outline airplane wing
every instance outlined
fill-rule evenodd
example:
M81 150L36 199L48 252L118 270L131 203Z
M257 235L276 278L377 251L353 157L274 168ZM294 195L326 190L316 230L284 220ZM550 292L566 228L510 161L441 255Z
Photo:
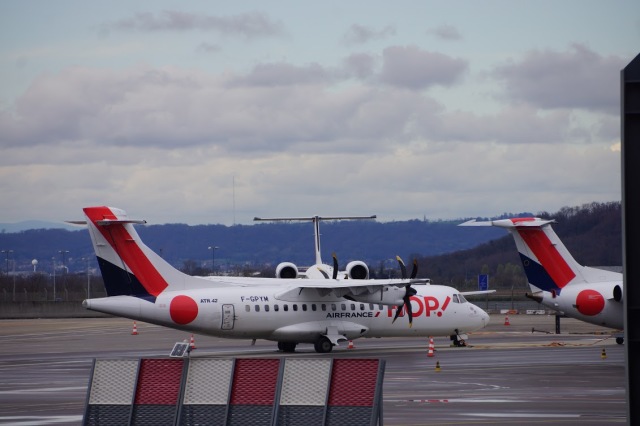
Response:
M286 299L288 295L292 296L296 296L300 294L304 291L315 291L322 297L330 295L337 297L343 297L355 301L365 303L372 303L397 306L404 304L404 298L410 290L415 292L410 285L428 284L430 279L400 279L378 280L346 280L298 280L292 281L293 286L282 292L277 296Z
M477 291L472 291L464 292L460 292L463 296L474 295L487 294L494 293L497 291L495 290L481 290Z

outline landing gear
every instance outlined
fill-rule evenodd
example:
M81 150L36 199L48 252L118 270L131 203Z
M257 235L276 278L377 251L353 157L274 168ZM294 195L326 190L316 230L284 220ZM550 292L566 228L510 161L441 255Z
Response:
M320 337L314 344L314 348L316 352L321 353L328 353L332 351L333 345L329 339L325 337Z
M620 345L622 345L624 342L624 337L616 337L616 343Z
M295 349L297 345L297 343L293 342L278 342L277 346L279 351L293 353L291 352L295 352Z
M466 337L466 335L460 335L456 334L450 336L450 340L452 340L452 345L458 347L462 347L467 346L465 339L462 337Z

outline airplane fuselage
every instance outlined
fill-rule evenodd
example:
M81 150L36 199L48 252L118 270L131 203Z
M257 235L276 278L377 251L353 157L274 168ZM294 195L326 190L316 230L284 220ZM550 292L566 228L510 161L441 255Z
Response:
M333 333L351 339L362 337L425 336L446 336L473 331L484 327L488 323L489 317L483 310L468 302L454 288L436 285L420 286L419 293L411 297L413 316L413 327L409 327L407 318L402 316L392 323L397 308L393 306L356 302L330 295L320 296L313 288L301 291L292 284L293 291L279 287L257 286L165 291L153 302L133 296L119 296L86 300L83 305L89 309L169 327L217 337L244 339L264 339L282 342L313 343L322 335Z
M563 312L569 316L592 324L617 329L623 329L623 302L614 300L613 295L615 286L622 287L622 281L615 282L606 282L583 284L576 284L567 286L558 294L546 291L535 294L542 298L542 304L552 309Z

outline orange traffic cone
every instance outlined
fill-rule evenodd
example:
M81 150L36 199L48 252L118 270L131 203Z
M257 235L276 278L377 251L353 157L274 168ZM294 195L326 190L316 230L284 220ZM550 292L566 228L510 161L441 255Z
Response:
M433 338L430 337L429 342L428 352L427 356L429 357L433 357L434 355L434 345Z
M355 348L354 344L352 340L349 340L348 348L346 349L355 349Z
M504 324L505 326L509 326L510 324L508 315L504 317L506 318L505 319Z
M136 322L135 320L133 324L133 328L131 334L132 335L138 335L137 326Z
M196 349L194 338L194 336L195 335L191 334L190 341L190 348L191 350Z

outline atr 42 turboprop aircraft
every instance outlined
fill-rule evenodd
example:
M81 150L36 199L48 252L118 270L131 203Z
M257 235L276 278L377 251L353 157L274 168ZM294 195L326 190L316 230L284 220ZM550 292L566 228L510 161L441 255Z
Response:
M530 217L477 222L473 219L458 226L494 226L504 228L513 236L532 292L526 294L527 297L555 310L564 312L567 316L597 325L622 330L623 326L623 278L621 273L583 266L576 261L559 238L550 225L556 221ZM616 337L617 343L623 343L623 337Z
M87 223L107 292L107 298L86 299L82 305L88 309L186 331L225 338L248 339L264 339L278 342L278 349L293 353L298 343L312 343L318 353L330 352L338 342L362 337L439 336L457 336L485 327L490 319L487 313L469 302L453 287L426 284L419 293L411 286L422 281L413 279L375 280L294 279L226 277L217 276L199 277L186 275L171 266L142 242L133 225L147 222L129 219L123 210L103 206L84 208L86 221L73 223ZM410 327L393 321L394 311L400 309L408 319Z

